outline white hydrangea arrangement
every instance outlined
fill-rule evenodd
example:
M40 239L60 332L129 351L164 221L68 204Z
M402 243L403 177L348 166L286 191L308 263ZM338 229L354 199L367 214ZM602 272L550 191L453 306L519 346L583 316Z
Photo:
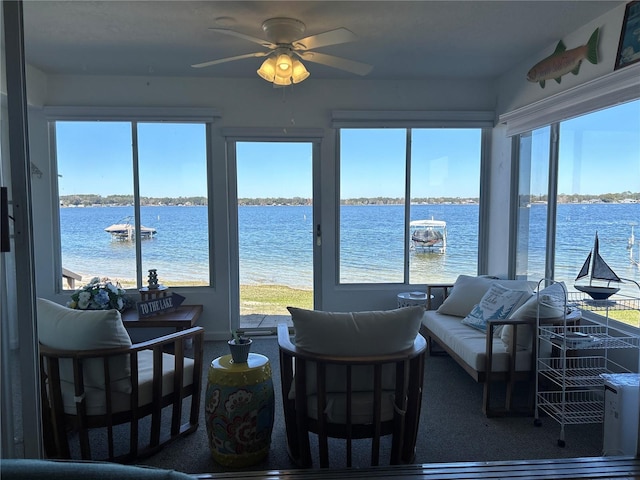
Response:
M67 304L68 308L87 310L101 310L116 309L123 312L129 305L125 291L118 282L113 283L110 279L104 278L94 277L89 283L72 294L71 299Z

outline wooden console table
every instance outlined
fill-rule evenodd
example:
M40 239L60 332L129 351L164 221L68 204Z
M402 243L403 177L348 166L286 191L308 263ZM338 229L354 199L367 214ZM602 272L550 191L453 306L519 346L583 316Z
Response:
M193 327L199 318L203 310L203 305L182 305L172 311L143 318L138 318L138 313L136 309L130 309L122 313L122 320L125 328L146 328L169 327L175 328L177 332L192 327Z

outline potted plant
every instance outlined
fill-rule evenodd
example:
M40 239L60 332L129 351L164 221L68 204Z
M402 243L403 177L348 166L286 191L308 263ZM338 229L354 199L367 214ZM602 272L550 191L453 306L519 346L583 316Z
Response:
M247 361L252 341L249 337L241 335L237 330L232 332L232 338L228 342L229 347L232 357L233 363L246 363Z

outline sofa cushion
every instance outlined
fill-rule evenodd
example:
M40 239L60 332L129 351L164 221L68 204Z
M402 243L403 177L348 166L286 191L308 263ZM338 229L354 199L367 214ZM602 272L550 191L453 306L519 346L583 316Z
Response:
M470 314L462 320L462 324L470 326L483 332L487 331L487 321L492 320L502 320L507 318L530 296L529 292L510 289L496 283L494 283L484 295L478 304L474 306Z
M524 280L516 280L498 279L491 277L459 275L454 284L448 296L437 310L441 314L451 315L461 317L466 317L480 301L485 294L493 284L498 284L513 290L525 291L531 294L535 287L535 283Z
M413 306L386 311L340 312L328 312L309 310L293 307L287 307L291 314L295 332L295 342L298 347L311 352L330 355L363 356L393 353L411 348L418 333L424 307Z
M123 347L130 347L132 342L122 322L120 313L116 310L77 310L66 307L45 299L37 298L37 315L38 335L40 343L53 348L65 350L88 350ZM131 389L129 378L130 374L129 355L124 355L110 359L109 366L113 390L129 393ZM102 363L99 359L90 359L84 362L84 383L86 387L104 388L104 373ZM61 380L73 383L74 379L71 359L62 359L60 362Z

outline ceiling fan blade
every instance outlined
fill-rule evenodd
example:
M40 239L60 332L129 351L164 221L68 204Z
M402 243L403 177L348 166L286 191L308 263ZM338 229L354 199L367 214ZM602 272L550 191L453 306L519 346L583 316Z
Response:
M352 32L345 28L339 28L300 39L293 42L293 48L297 50L310 50L332 45L355 41L359 38Z
M371 65L342 58L317 52L296 52L300 57L307 61L321 64L340 69L359 75L364 76L371 72L373 66Z
M277 45L267 40L256 37L251 36L240 32L228 29L218 28L209 28L210 32L211 31L244 39L249 41L263 46L266 48L273 49L277 48Z
M201 68L228 62L247 58L258 57L263 57L268 55L273 52L254 52L256 53L251 53L237 56L229 57L191 65L191 67L196 68Z

